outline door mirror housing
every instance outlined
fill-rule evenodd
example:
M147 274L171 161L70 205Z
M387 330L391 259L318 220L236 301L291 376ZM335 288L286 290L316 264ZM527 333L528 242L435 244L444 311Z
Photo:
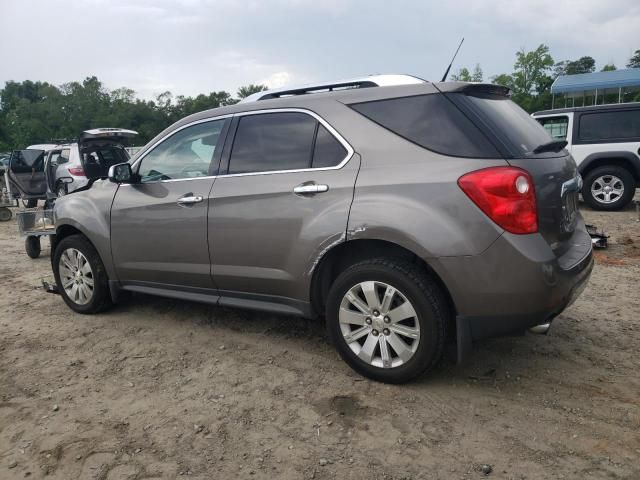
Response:
M121 163L119 164L113 165L109 168L108 175L109 181L120 184L125 183L134 183L134 175L130 163Z

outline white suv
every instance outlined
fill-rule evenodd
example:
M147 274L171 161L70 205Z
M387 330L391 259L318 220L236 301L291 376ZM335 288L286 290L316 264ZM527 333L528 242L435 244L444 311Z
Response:
M636 189L640 184L640 103L628 103L624 104L602 105L551 110L537 112L532 115L555 139L568 141L567 148L574 157L584 181L582 192L583 200L596 210L618 210L623 208L633 199Z

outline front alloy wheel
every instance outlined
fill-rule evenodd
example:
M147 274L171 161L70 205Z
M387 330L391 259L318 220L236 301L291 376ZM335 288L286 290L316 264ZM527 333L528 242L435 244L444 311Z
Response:
M84 314L92 314L103 310L111 304L111 298L108 283L108 278L102 261L94 246L81 233L62 238L54 249L52 264L55 278L58 289L66 304L74 311Z
M366 281L353 286L344 296L340 306L339 316L340 328L344 339L353 353L366 363L378 368L393 368L404 364L412 358L416 351L420 341L420 328L414 307L402 292L384 282Z
M78 250L74 248L68 248L62 252L59 262L59 271L61 283L68 298L78 305L86 305L91 301L94 291L94 275L90 264L86 257Z

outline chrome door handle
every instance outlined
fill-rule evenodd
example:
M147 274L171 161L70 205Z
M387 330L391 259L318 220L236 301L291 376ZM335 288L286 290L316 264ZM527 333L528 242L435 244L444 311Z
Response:
M304 184L306 185L301 185L294 187L293 192L296 194L312 194L326 192L329 190L329 186L324 184Z
M186 195L181 197L177 200L177 204L181 206L185 206L192 205L197 203L201 203L203 201L203 197L199 195L188 194Z

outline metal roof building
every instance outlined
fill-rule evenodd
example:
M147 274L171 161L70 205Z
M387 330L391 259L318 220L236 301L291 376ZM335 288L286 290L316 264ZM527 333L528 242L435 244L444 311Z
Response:
M567 100L571 98L571 106L575 105L576 98L582 98L582 105L586 105L585 101L593 97L593 104L604 103L611 103L612 97L617 96L617 103L625 102L625 96L640 90L640 68L571 75L563 75L556 78L551 87L554 103L556 95L562 95L565 100L565 106L567 106Z

